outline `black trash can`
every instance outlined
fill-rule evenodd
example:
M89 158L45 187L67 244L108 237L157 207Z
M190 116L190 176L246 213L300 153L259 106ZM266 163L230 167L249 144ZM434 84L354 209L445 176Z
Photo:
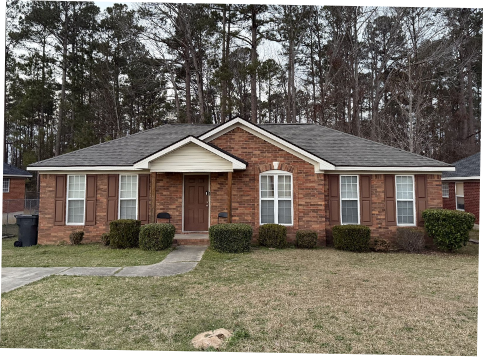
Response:
M34 245L37 245L38 231L38 215L16 215L16 223L19 227L18 236L18 240L21 244L22 247L26 247Z

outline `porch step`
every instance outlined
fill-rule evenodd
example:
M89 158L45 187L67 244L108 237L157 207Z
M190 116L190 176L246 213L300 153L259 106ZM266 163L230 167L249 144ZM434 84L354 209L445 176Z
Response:
M208 234L175 234L174 241L173 239L173 244L180 245L194 245L205 246L209 245L209 241Z

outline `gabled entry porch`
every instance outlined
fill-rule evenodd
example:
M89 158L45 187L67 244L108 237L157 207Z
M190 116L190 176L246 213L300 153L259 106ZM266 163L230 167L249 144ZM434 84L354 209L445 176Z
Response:
M149 222L164 222L155 218L159 212L168 212L171 216L171 221L175 226L178 233L202 232L206 233L211 225L218 222L217 218L220 212L226 212L228 216L219 223L227 223L232 221L232 196L233 174L234 170L246 170L246 162L210 144L205 143L194 137L187 137L181 141L143 160L137 164L139 169L149 169L150 173L149 210Z

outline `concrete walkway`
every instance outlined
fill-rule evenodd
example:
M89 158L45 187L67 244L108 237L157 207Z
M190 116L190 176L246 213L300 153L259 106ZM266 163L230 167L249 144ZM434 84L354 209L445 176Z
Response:
M182 274L190 271L195 268L206 250L207 246L179 246L165 257L165 259L159 263L143 266L119 267L13 267L8 267L2 268L1 283L1 293L7 292L51 275L90 276L108 276L131 277L161 277Z

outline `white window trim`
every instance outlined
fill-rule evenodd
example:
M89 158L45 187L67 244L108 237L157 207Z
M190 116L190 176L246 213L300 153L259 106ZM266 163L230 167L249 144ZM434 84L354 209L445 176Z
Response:
M395 175L394 183L395 185L396 210L396 216L397 226L403 226L401 227L407 226L411 227L412 226L417 226L417 218L415 192L415 179L414 175ZM412 200L408 199L398 199L397 196L397 177L408 177L408 176L412 178L413 188L413 198ZM404 223L399 223L398 218L397 203L398 201L402 201L407 202L412 201L413 203L413 224Z
M275 224L279 224L285 226L293 226L294 220L294 209L293 194L294 188L293 181L293 177L292 173L280 170L271 170L259 174L259 219L260 225L269 224L267 223L263 223L261 218L262 214L261 204L262 200L267 201L274 201L274 218ZM291 198L290 196L291 204L291 224L282 223L278 223L278 176L290 176L291 188ZM274 176L274 198L261 198L261 176Z
M7 189L5 192L5 185L3 185L3 193L9 193L10 191L10 178L4 178L3 177L4 183L6 179L7 183Z
M442 185L442 197L445 198L449 198L449 183L445 182L447 183L443 182ZM447 195L444 194L444 190L445 191L443 188L445 187L446 184L447 190Z
M136 211L136 216L135 220L139 219L138 218L138 207L139 187L139 175L137 174L121 174L119 175L118 184L118 219L121 219L121 200L131 200L134 198L125 198L121 199L121 176L136 176L137 178L137 187L135 201L136 199L136 208L135 213Z
M455 209L459 211L466 211L463 209L459 209L458 207L458 203L457 199L459 198L463 198L464 200L464 183L458 183L462 185L463 185L463 195L456 195L457 189L457 182L455 182Z
M75 174L71 175L67 175L66 196L66 215L65 219L66 221L66 225L77 226L81 226L85 225L85 221L86 211L85 213L86 207L86 190L87 188L86 175L80 175ZM70 198L68 197L69 189L69 185L70 177L72 176L83 176L84 178L84 203L83 222L81 223L69 223L68 220L68 214L69 202L70 200L74 201L78 201L82 199L76 198Z
M342 192L341 190L342 186L342 182L341 178L344 177L357 177L357 216L358 220L357 225L361 224L360 223L360 194L359 189L360 191L359 184L359 175L340 175L339 180L339 186L340 206L340 219L341 225L346 225L355 224L357 223L343 223L342 220L342 201L352 201L356 200L352 198L350 199L343 199L342 196Z

